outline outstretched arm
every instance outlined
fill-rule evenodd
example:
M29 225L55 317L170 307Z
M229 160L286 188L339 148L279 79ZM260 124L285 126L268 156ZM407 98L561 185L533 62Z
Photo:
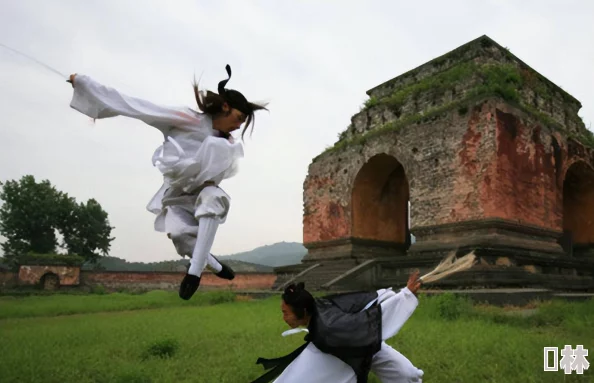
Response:
M407 286L397 293L390 291L383 293L380 299L380 303L382 307L382 339L386 340L392 337L397 333L412 314L418 305L418 301L416 293L420 287L421 282L418 278L420 272L416 271L410 275Z
M74 109L94 119L99 119L119 116L123 116L137 119L162 131L172 126L179 128L199 124L200 119L194 112L187 108L176 108L160 106L144 100L125 95L112 88L100 84L87 75L70 75L70 81L74 89L73 97L70 106Z

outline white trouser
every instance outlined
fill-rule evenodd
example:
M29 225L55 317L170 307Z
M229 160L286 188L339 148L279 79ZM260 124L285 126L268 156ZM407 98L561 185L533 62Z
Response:
M422 383L423 371L415 367L406 357L384 342L383 342L380 350L373 357L371 370L379 379L382 383Z
M157 218L156 225L159 231L165 231L173 243L178 254L182 256L191 256L189 274L200 276L207 264L216 272L221 271L222 266L210 253L216 234L219 225L225 222L227 213L229 209L229 197L218 187L207 187L197 196L170 197L175 191L166 194L166 198L171 198L167 204L163 213Z

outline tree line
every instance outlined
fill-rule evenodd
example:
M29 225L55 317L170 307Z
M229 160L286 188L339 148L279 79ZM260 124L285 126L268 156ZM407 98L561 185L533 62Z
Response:
M6 240L1 244L5 263L11 266L17 265L27 257L38 255L56 255L60 250L73 258L78 258L87 263L96 264L100 257L108 255L113 238L111 234L114 227L110 226L107 213L95 199L90 199L86 202L78 202L66 193L58 190L47 180L37 182L33 175L25 175L19 180L10 180L0 184L0 233Z

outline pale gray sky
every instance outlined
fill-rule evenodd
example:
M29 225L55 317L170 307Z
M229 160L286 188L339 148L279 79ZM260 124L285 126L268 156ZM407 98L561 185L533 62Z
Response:
M324 1L268 1L44 0L0 0L0 42L32 55L66 73L84 73L127 94L163 104L195 106L191 85L193 74L202 75L202 84L212 89L225 77L224 65L230 63L234 75L228 86L237 89L253 100L269 99L271 113L258 113L253 137L247 140L240 175L221 184L233 199L228 221L220 227L212 252L225 255L280 241L302 241L302 185L312 158L334 142L367 97L364 91L482 35L486 34L581 101L587 126L594 118L594 22L594 2L588 1ZM98 120L94 126L88 118L69 108L72 88L55 75L0 48L0 180L16 179L26 174L49 180L59 189L83 201L95 197L106 210L115 229L111 255L134 261L154 261L178 258L168 238L153 230L153 216L144 208L161 184L161 175L151 164L151 155L162 139L159 132L137 121L124 118Z

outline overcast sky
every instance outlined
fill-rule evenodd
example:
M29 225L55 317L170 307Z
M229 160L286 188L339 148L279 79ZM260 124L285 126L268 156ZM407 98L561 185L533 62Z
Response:
M86 74L127 94L162 104L196 107L190 83L195 73L210 90L225 76L224 65L231 64L234 74L227 87L240 90L251 100L270 100L270 113L258 113L253 138L247 138L240 174L220 185L233 197L227 222L220 227L212 252L216 254L229 254L280 241L302 241L302 185L312 158L334 143L366 98L365 91L379 84L484 34L488 35L583 103L581 114L588 126L594 119L594 1L324 1L270 1L42 0L0 0L0 42L25 52L67 74L76 72ZM39 180L48 178L57 188L82 201L95 197L109 214L110 223L115 227L111 255L134 261L155 261L179 258L166 236L153 230L153 216L145 206L163 182L158 170L151 165L151 155L162 140L158 131L135 120L120 117L92 122L69 107L73 89L56 75L0 48L0 181L32 174Z

